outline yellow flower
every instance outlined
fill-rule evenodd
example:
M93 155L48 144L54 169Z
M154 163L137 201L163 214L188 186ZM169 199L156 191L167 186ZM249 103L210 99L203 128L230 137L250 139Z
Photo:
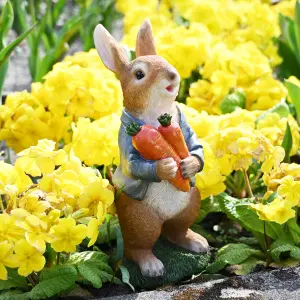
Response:
M7 280L7 271L5 267L14 268L18 267L19 263L15 254L13 254L13 245L7 242L1 242L0 245L0 280Z
M38 252L44 253L46 248L46 242L49 242L48 243L52 241L52 237L46 232L47 228L47 224L39 219L38 217L33 215L29 215L22 221L18 221L17 224L20 228L24 229L25 233L25 237L27 241L31 246L36 248Z
M51 244L52 248L57 252L67 252L67 253L76 251L76 246L80 244L87 234L87 228L84 224L76 225L75 219L69 218L64 219L60 219L58 224L53 226L51 231L53 236L54 236L54 240Z
M40 197L45 197L44 193L40 190L31 190L31 191L25 194L19 201L19 208L23 208L24 209L31 214L38 216L44 215L46 210L50 207L50 203L46 201L40 201Z
M39 176L42 174L46 174L50 173L54 171L56 165L60 165L64 163L67 158L67 154L62 150L55 151L55 142L47 139L42 139L44 140L39 140L37 145L24 150L17 155L22 157L15 162L17 166L26 171L26 173L30 174L33 176Z
M85 192L80 196L78 200L78 204L80 208L88 208L90 213L90 215L96 215L97 211L98 203L101 202L107 205L108 206L112 204L114 200L114 193L110 190L109 189L104 187L102 182L94 182L90 184L89 184L85 190Z
M41 252L37 251L37 249L36 248L31 246L26 240L23 239L18 241L15 245L14 250L16 254L17 258L19 262L19 267L18 272L20 275L25 277L31 274L33 271L38 272L42 270L44 266L46 261L45 258Z
M7 241L11 243L18 241L18 240L24 236L24 230L20 228L16 225L16 218L7 214L0 214L0 242Z
M275 198L272 202L266 205L260 204L262 203L256 204L251 204L250 207L255 210L256 210L260 218L260 219L275 222L279 224L283 224L293 217L295 217L295 210L294 210L289 206L287 202L280 198Z
M262 172L266 173L270 172L273 167L277 168L282 160L283 162L283 160L285 156L285 152L283 148L279 146L275 146L270 154L267 155L265 160L263 163L261 168Z
M88 224L87 231L87 237L91 239L90 240L88 244L88 247L92 246L96 241L99 233L99 224L97 219L96 218L92 218L89 222Z
M280 180L280 185L278 188L278 193L280 196L285 198L291 205L295 206L299 204L300 198L300 181L294 181L294 178L290 175L287 176Z

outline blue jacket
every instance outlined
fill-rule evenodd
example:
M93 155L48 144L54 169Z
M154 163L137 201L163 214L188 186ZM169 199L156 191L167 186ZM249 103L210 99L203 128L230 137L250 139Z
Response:
M139 152L132 146L132 137L126 134L126 126L134 122L140 125L145 125L142 121L132 116L124 109L121 118L122 123L119 132L120 163L113 176L113 183L130 197L139 200L143 200L150 182L159 182L160 180L156 175L156 161L147 160L140 156ZM200 172L203 168L204 162L204 155L203 148L196 135L187 122L183 113L178 106L178 110L180 118L179 124L183 133L190 154L198 157L202 162Z

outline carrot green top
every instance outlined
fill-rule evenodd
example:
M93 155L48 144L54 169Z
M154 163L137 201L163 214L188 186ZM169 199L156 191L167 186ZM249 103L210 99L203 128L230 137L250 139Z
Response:
M141 126L138 125L134 122L132 123L131 124L126 126L126 133L131 136L134 136L141 130Z
M170 114L166 113L164 114L162 114L158 119L159 123L163 126L166 127L170 125L171 123L172 116Z

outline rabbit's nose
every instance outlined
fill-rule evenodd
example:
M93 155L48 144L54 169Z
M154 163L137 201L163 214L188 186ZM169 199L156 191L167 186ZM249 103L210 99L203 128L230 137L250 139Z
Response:
M169 71L169 77L171 81L172 79L172 81L176 79L177 75L175 72L171 71L170 73Z

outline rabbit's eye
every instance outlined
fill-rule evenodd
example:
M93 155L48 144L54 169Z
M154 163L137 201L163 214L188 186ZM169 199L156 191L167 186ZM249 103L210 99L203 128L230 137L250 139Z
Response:
M137 79L139 80L143 78L145 76L143 72L139 70L139 72L138 70L135 74Z

